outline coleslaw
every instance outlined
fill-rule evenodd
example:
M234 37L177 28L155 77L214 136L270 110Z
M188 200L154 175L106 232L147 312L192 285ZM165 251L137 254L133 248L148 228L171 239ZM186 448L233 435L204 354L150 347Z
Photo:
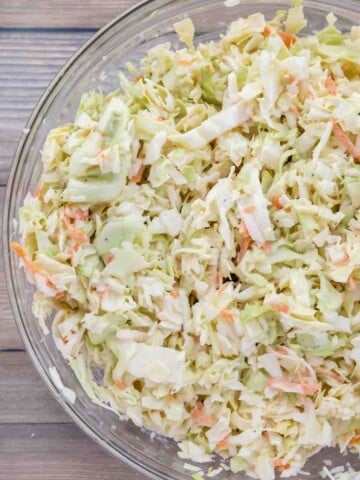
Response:
M326 28L315 35L302 32L306 25L301 2L267 22L261 13L234 21L219 41L194 46L195 27L188 17L174 26L185 47L175 51L166 43L150 49L133 80L120 73L121 90L106 95L96 92L84 93L74 122L51 130L42 151L43 172L35 192L27 195L20 213L21 243L11 243L30 282L36 287L32 309L46 335L50 327L56 345L75 373L87 394L95 403L130 418L134 423L179 441L179 457L196 462L211 462L217 454L227 460L232 472L242 472L263 480L296 475L310 456L325 446L360 448L360 26L345 34L336 29L336 18L329 13ZM95 377L94 369L101 372L101 381Z

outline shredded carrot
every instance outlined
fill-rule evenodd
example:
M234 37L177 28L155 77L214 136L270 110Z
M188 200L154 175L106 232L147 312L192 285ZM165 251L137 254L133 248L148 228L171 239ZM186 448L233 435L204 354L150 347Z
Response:
M279 378L270 378L267 383L269 387L275 390L280 391L287 393L294 393L305 396L306 395L313 396L320 388L320 384L311 385L303 383L298 383L292 382Z
M246 238L250 238L250 236L246 226L244 222L241 222L239 228L239 233L242 235Z
M111 254L107 254L105 257L105 263L107 264L111 262L114 258L115 257Z
M132 79L133 83L135 83L144 78L143 77L140 73L139 75L136 75L133 79L133 81Z
M289 48L294 44L298 41L297 40L296 36L288 32L287 32L280 30L279 29L278 34L286 46L288 48Z
M307 94L307 98L312 101L313 100L315 100L315 96L313 92L310 90L308 90Z
M82 231L73 226L71 219L75 219L77 215L73 212L70 217L68 213L64 214L63 220L65 225L67 229L67 233L69 238L74 241L74 247L72 250L73 254L74 253L79 249L81 245L89 243L89 240L87 235Z
M262 33L262 34L264 37L265 38L269 37L271 34L272 33L270 28L267 26L266 25Z
M348 290L351 292L355 291L357 287L356 281L355 280L353 276L354 275L350 275L348 281Z
M177 289L175 288L173 288L171 292L171 296L176 299L179 298L179 293Z
M38 184L36 188L34 193L34 197L39 198L41 195L43 190L43 186L42 184Z
M274 197L272 197L271 202L274 207L279 210L283 208L284 205L283 204L280 198L281 197L276 196Z
M217 290L221 289L222 285L223 276L221 271L219 269L216 273L215 278L215 286L216 290Z
M339 374L335 372L327 370L325 368L318 366L319 367L314 367L314 370L321 375L327 376L332 378L340 383L344 383L345 381L345 379Z
M256 207L252 205L251 205L244 207L243 210L245 213L253 213L255 211Z
M184 67L192 65L192 61L188 60L187 60L183 59L185 60L180 60L176 63L180 66L184 66Z
M107 288L106 286L104 290L99 292L99 295L100 303L104 302L103 301L104 297L106 294L108 290L108 286Z
M337 92L337 86L333 78L329 75L325 81L325 86L327 90L330 95L335 96Z
M16 242L12 242L10 245L11 250L15 253L21 258L23 259L28 256L27 255L25 250L20 244Z
M191 413L191 418L198 424L202 426L209 427L213 426L215 422L211 417L211 416L207 414L204 412L204 408L201 402L197 402Z
M234 319L234 315L230 310L226 309L222 309L220 312L220 315L226 319L227 321L232 322Z
M356 161L360 162L360 151L354 144L351 139L349 135L345 133L340 125L335 121L333 121L333 133L335 136L339 144L345 148L346 150Z
M11 250L19 256L23 262L24 266L26 270L27 271L33 274L43 274L40 269L28 256L24 248L17 242L12 242L10 245Z
M46 285L50 288L55 288L55 286L52 281L48 278L46 278L45 281Z
M61 339L64 344L65 345L69 343L69 340L65 337L61 337Z
M261 246L265 253L269 254L271 251L271 244L270 242L266 242Z
M229 438L227 434L218 444L219 445L217 445L220 450L224 450L228 449L229 445Z
M60 291L62 292L57 292L55 295L55 299L57 300L61 300L65 295L65 291Z
M142 164L136 173L136 174L131 177L130 176L130 181L134 183L139 183L142 179L143 174L145 170L145 166L146 165Z
M285 303L279 302L272 302L271 304L272 308L273 308L277 311L283 313L288 313L289 311L289 305Z
M125 389L126 386L122 379L116 379L115 382L116 386L120 389L122 390Z
M288 77L288 83L291 84L295 82L296 81L296 77L292 74L289 74Z
M283 459L279 458L275 459L274 459L272 463L275 468L280 472L282 472L290 467L290 464Z
M81 208L75 208L75 209L70 205L69 204L65 210L64 216L64 220L67 225L71 223L75 220L76 221L87 221L89 218L89 210L87 209L85 210Z
M288 352L287 348L284 347L280 345L280 347L279 345L275 351L280 354L283 355L288 356Z
M346 256L342 259L334 262L334 265L339 266L345 266L349 264L350 262L350 260L348 256Z
M245 237L242 241L240 245L239 258L240 261L244 256L248 250L252 242L252 239L249 237Z
M80 230L77 229L71 226L68 230L68 234L71 239L75 242L75 248L74 246L75 251L78 250L78 249L81 245L86 244L90 241L89 240L86 234Z
M107 158L105 154L105 149L102 149L98 155L100 168L103 169L107 162Z
M300 112L298 108L294 107L293 107L289 110L291 111L289 112L294 114L296 118L299 118L300 116Z
M360 441L360 435L358 434L356 435L354 435L349 442L350 447L351 446L355 446L359 445Z

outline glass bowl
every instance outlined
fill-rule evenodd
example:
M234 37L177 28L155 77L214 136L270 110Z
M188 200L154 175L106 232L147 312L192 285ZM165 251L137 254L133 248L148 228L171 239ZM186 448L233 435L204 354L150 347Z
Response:
M161 42L170 41L176 47L179 41L173 30L173 23L189 15L196 26L196 41L206 41L217 38L226 29L226 25L237 17L261 11L270 20L277 10L289 8L289 1L251 0L242 0L230 8L224 6L223 0L149 0L138 5L117 18L92 37L64 67L49 86L28 122L29 133L22 136L10 174L4 208L4 231L5 273L14 316L23 341L35 366L53 395L71 417L87 434L118 459L149 477L155 479L191 479L191 473L183 468L184 462L177 457L177 448L174 442L157 437L127 421L120 421L115 414L93 404L82 389L75 376L55 347L50 334L45 338L31 310L32 287L28 284L16 258L9 254L9 243L13 236L13 222L28 190L33 191L41 172L40 152L49 129L68 122L73 118L82 93L100 87L106 92L118 86L118 73L120 69L127 71L125 62L130 61L136 64L145 54L148 49ZM315 32L324 27L326 15L332 10L338 18L338 27L345 32L360 21L360 0L305 0L305 14L308 20L307 33ZM330 458L334 465L344 465L349 461L354 469L360 468L360 459L350 455L344 458L334 449L328 449L313 457L304 468L310 475L298 475L298 479L318 479L324 460ZM77 398L74 404L69 403L61 394L48 372L51 366L56 367L64 384L75 391ZM224 472L216 478L223 479L245 479L243 475Z

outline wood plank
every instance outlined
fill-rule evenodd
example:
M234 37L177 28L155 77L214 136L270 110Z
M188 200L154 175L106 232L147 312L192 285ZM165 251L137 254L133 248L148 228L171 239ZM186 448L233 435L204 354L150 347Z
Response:
M74 425L58 425L0 425L0 480L89 480L145 480L144 476L133 471L111 457L86 436Z
M99 28L138 2L133 0L84 0L76 2L72 0L30 0L1 0L0 7L0 27L14 28L52 28L56 27L63 28Z
M7 349L19 349L23 348L21 340L16 328L12 313L6 289L3 260L3 255L0 255L0 327L1 331L0 338L0 350ZM5 197L5 188L0 186L0 206L3 205ZM4 255L8 254L3 250L2 237L0 237L0 249ZM2 216L0 216L0 231L2 231ZM0 387L0 392L2 391Z
M72 423L72 421L55 400L52 396L36 371L29 357L26 352L0 352L0 425L12 423Z
M92 31L63 32L51 31L38 32L34 31L0 31L0 146L0 186L5 184L14 154L20 137L27 120L36 104L49 83L63 65L91 35ZM4 4L0 1L0 23L2 19L1 10ZM13 2L14 5L19 2Z

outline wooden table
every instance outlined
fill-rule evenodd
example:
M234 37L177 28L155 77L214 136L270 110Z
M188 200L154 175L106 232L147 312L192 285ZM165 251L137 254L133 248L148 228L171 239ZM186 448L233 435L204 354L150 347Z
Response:
M2 255L0 253L0 480L86 480L140 480L145 478L116 461L85 436L56 403L43 384L31 363L17 332L6 294ZM0 0L0 205L3 205L7 178L18 140L28 117L47 85L67 59L100 27L132 5L135 0Z

